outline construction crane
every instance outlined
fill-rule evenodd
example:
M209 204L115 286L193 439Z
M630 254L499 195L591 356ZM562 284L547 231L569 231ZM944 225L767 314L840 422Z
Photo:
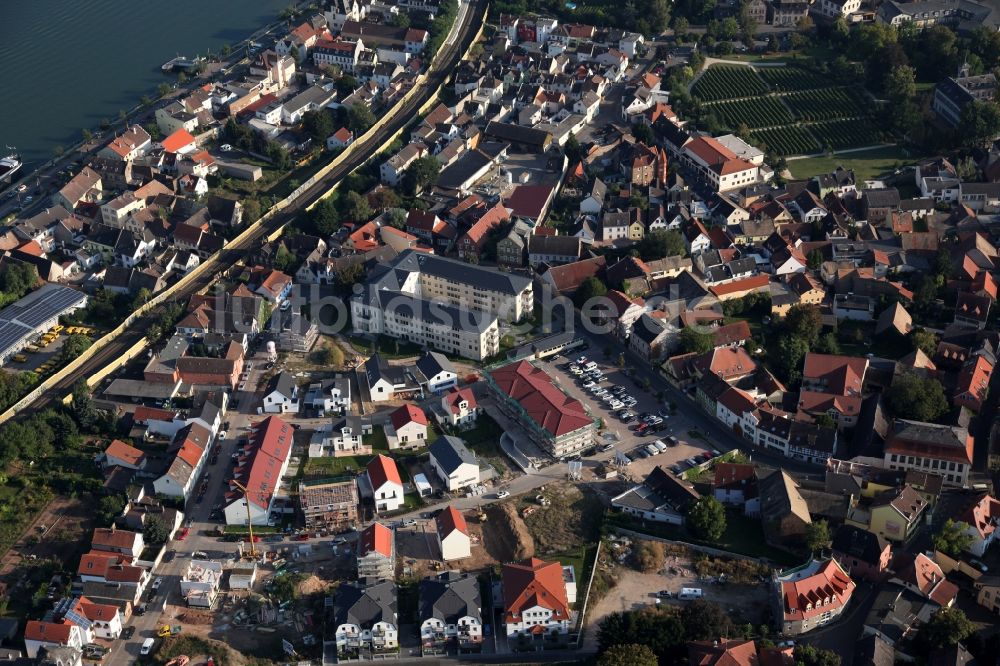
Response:
M245 505L247 510L247 523L249 531L250 555L251 558L255 559L257 555L252 528L252 522L250 510L249 493L247 488L237 480L234 479L230 482L243 492Z

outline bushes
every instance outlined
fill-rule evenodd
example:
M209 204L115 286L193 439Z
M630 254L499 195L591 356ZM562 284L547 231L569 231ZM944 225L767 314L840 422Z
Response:
M640 541L635 550L635 554L636 564L642 572L649 573L658 571L664 566L666 554L665 546L662 542L654 541Z
M767 88L764 83L752 68L739 66L713 66L706 70L692 88L691 92L694 97L702 101L707 102L756 96L767 92Z

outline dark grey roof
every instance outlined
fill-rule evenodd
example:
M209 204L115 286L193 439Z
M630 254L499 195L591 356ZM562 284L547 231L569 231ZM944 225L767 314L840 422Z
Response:
M654 492L658 497L678 511L683 511L687 505L700 499L700 495L690 486L668 473L661 467L657 465L647 476L642 484Z
M789 437L789 446L827 453L836 454L837 436L835 429L798 421L792 421Z
M653 343L666 329L662 321L643 313L633 326L632 335L634 335L648 344Z
M391 581L386 581L365 587L360 583L342 583L337 590L334 605L335 624L354 624L366 629L371 629L374 624L382 620L397 625L396 611L397 605L395 584Z
M455 368L449 359L444 355L440 353L431 351L426 353L417 360L415 367L427 381L442 372L455 373Z
M443 620L447 624L456 624L462 617L470 617L481 621L481 602L478 578L472 575L455 571L447 571L437 576L426 578L420 582L419 591L420 614L418 620L422 622L431 618Z
M573 236L546 236L532 235L528 237L528 250L529 254L550 254L578 258L580 253L581 243L581 239Z
M873 634L859 640L856 645L853 663L857 666L894 666L895 660L895 650L885 639Z
M456 470L464 463L478 465L476 456L468 449L463 441L457 437L445 435L439 438L430 445L429 452L445 472L450 474Z
M893 643L900 641L911 628L928 621L939 606L932 602L907 589L891 584L884 587L878 594L864 624L880 633Z
M884 208L882 207L893 208L898 207L900 200L899 191L895 188L882 188L878 189L868 189L862 190L862 195L869 208Z
M509 273L504 273L492 268L482 267L435 255L407 250L400 254L390 266L391 270L383 276L382 281L390 275L402 280L411 272L426 273L443 279L471 285L485 290L514 295L520 293L532 283L530 279ZM391 283L386 287L393 288ZM398 283L394 288L399 289Z
M87 298L85 294L69 287L48 283L0 311L0 359L4 356L11 347L20 343L25 338L41 332L37 330L43 323L84 305Z
M265 393L266 395L276 391L281 395L288 398L292 397L295 391L296 383L293 376L289 372L282 371L272 377L267 386Z
M551 140L551 135L546 131L502 122L492 121L487 124L485 132L487 135L504 141L532 145L540 147L546 145L547 141Z
M405 384L405 369L397 366L388 366L382 359L380 355L376 351L365 363L365 372L369 386L373 386L382 378L394 385Z
M884 545L880 543L879 537L873 533L850 525L841 525L834 534L831 547L834 552L840 553L874 566L879 564Z
M478 150L471 150L465 152L455 161L442 170L437 181L438 186L445 189L458 189L466 185L467 181L478 173L489 164L492 160L489 156Z

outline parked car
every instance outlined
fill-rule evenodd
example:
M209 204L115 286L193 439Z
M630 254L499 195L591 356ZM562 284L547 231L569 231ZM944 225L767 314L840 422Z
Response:
M652 445L656 447L661 453L666 451L668 447L662 440L658 439Z
M150 654L155 643L155 638L146 638L143 643L140 650L140 655L148 655Z
M588 360L586 356L581 356L577 358L575 362L577 366L582 366L588 362Z
M670 469L674 474L679 476L679 475L683 473L683 469L679 464L675 464L670 467Z
M504 499L508 497L509 497L510 493L505 490L501 490L497 492L497 499Z
M609 443L604 445L600 447L599 451L602 452L606 452L610 451L614 449L614 445Z
M671 591L667 590L662 590L658 592L657 591L656 596L659 598L671 598L673 597L673 593Z
M134 634L136 630L134 626L128 626L123 630L122 634L122 638L126 640L131 639Z
M181 541L185 540L189 533L189 528L185 527L178 531L176 536L176 540Z
M160 586L161 586L163 582L163 578L161 577L156 577L153 582L150 588L154 591L158 590Z

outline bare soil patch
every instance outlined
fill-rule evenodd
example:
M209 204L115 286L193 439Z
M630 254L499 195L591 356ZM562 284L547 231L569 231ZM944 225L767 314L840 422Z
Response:
M517 507L514 502L504 502L491 505L486 510L487 522L483 532L484 546L488 553L498 562L510 562L531 557L535 555L535 542L527 526L518 513Z

